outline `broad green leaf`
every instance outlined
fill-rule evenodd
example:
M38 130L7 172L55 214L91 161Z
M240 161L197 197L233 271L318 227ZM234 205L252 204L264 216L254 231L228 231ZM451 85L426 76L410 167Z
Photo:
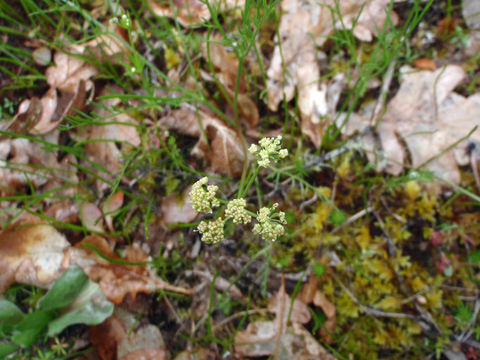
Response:
M57 279L52 287L45 296L40 299L37 306L39 310L44 310L48 311L62 308L70 304L76 298L88 281L88 277L84 273L82 269L78 266L73 266L69 268Z
M72 324L80 324L95 325L101 323L113 313L114 307L113 303L107 300L101 290L99 285L89 280L73 303L64 310L62 315L49 323L47 336L51 336L56 335Z
M8 355L13 353L18 350L18 347L12 344L4 342L0 342L0 358L2 359L6 357Z
M16 324L13 331L13 335L11 339L14 343L23 347L28 347L34 343L38 338L45 330L49 322L53 319L53 313L46 311L37 310L25 316L23 320Z
M6 327L13 324L17 323L23 319L25 315L15 304L5 299L0 299L0 329L6 331Z

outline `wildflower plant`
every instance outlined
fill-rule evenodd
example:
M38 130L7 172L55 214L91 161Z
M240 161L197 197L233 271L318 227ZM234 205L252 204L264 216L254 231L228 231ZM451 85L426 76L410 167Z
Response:
M246 225L252 222L252 218L257 219L252 230L254 234L259 235L266 241L274 241L284 234L285 213L277 210L277 202L270 207L263 207L256 213L247 209L247 203L245 196L257 178L261 169L267 167L288 155L288 150L282 149L281 144L282 136L274 138L264 138L260 140L258 145L252 144L249 149L250 154L255 155L255 160L240 181L237 198L227 201L217 196L218 186L208 184L208 178L204 177L194 184L190 193L192 207L198 212L209 214L213 212L213 208L220 207L216 212L218 216L224 211L223 217L219 216L216 219L202 220L196 229L202 236L202 242L217 244L224 239L224 232L225 222L230 220L235 224L242 224Z

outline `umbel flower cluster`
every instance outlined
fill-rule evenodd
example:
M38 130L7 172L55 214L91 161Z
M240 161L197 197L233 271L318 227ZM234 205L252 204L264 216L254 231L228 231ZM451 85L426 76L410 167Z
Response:
M279 136L275 138L262 138L259 142L260 146L253 144L249 147L249 152L257 157L258 161L258 165L262 167L268 167L271 160L276 161L285 158L288 154L288 149L282 149L280 143L282 138L283 137Z
M208 214L213 213L213 209L225 205L224 210L224 215L211 220L202 220L197 227L197 231L202 234L202 241L215 244L221 242L224 238L224 233L225 221L230 220L235 224L248 224L252 222L252 218L256 218L257 222L253 227L253 233L260 236L267 241L274 241L284 234L285 217L285 213L277 210L278 204L275 204L271 207L263 207L256 213L247 210L247 203L245 199L240 197L229 201L223 200L217 196L218 186L214 185L208 185L208 177L204 177L193 185L190 194L192 206L196 211ZM250 153L256 155L258 166L256 170L251 170L254 178L258 173L259 167L268 167L271 161L275 162L280 159L285 158L288 154L288 150L280 148L281 136L274 138L264 138L259 141L259 145L252 145L249 149Z

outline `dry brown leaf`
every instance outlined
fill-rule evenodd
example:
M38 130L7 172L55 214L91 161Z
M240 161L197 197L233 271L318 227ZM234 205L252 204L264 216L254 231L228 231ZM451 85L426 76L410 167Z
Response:
M124 193L120 191L117 191L117 192L110 196L104 203L102 207L102 211L105 217L105 221L109 230L109 231L114 232L112 212L114 212L119 209L120 209L123 203L124 197Z
M186 26L201 22L210 19L210 13L206 4L199 0L173 0L173 2L156 0L148 0L148 3L154 13L159 16L164 16L177 19L177 20L182 26ZM237 7L243 7L244 3L244 0L221 0L217 3L222 7L223 10L233 9ZM212 6L216 6L216 4L212 4Z
M105 26L107 30L107 34L100 35L89 41L80 45L75 46L74 48L77 52L84 53L89 56L93 56L101 61L105 61L112 62L117 64L124 65L129 61L127 56L124 55L129 51L127 45L129 42L128 31L117 24L113 25L109 22L103 26Z
M40 142L34 142L21 138L0 140L0 195L6 195L11 194L16 190L18 190L27 185L32 185L36 188L46 184L51 178L59 175L52 170L60 167L57 161L57 155L56 151L48 151ZM43 138L53 144L58 144L58 132L54 132Z
M42 288L47 288L71 265L79 265L92 280L98 281L105 296L111 301L118 304L129 294L133 300L138 292L144 292L148 293L158 290L170 290L190 295L190 290L170 285L161 280L148 265L137 266L118 264L114 264L102 258L91 250L82 247L83 243L95 246L104 255L113 259L134 262L143 262L149 260L148 256L135 244L125 249L125 258L121 259L113 250L106 240L98 236L89 236L72 248L64 236L49 225L39 223L20 224L1 233L0 234L0 292L4 291L14 282L29 284Z
M87 141L86 147L87 155L94 163L102 165L109 173L100 172L96 169L92 169L92 171L99 174L101 178L112 180L122 168L122 159L124 155L121 150L137 147L142 143L136 127L137 124L135 120L127 114L121 113L113 116L106 110L119 103L120 99L116 98L107 100L102 102L104 106L98 110L98 115L103 119L102 121L109 124L101 125L91 125L87 127L87 133L79 136L79 140L84 136ZM97 179L96 184L99 190L107 190L110 186L105 182Z
M57 127L64 117L72 113L74 109L82 110L85 103L86 93L93 88L93 82L89 79L98 73L92 65L86 63L82 60L63 53L57 52L54 57L54 65L47 68L46 71L47 82L51 87L41 99L35 97L23 101L17 113L8 126L6 130L17 133L24 134L28 133L37 134L45 134L50 132Z
M466 98L451 91L467 76L462 68L455 65L449 65L433 72L429 71L422 71L414 72L407 68L402 69L403 74L399 91L390 102L387 110L377 129L386 161L378 164L378 170L385 170L397 176L404 168L407 151L403 148L401 140L406 143L412 162L412 167L417 168L422 165L422 169L431 170L438 176L448 181L458 184L460 180L458 165L465 165L469 163L469 145L476 144L480 141L480 130L476 130L468 139L464 140L453 149L445 151L451 146L464 137L476 126L480 125L480 118L471 115L480 113L480 94L478 93ZM343 130L346 135L351 134L356 130L364 129L368 124L369 118L353 115ZM365 139L366 147L373 148L370 137L370 141Z
M169 115L159 120L159 125L171 130L177 131L185 135L191 136L199 138L198 142L192 150L194 156L208 160L212 171L221 174L231 176L238 176L242 173L245 154L240 138L234 130L229 127L220 119L203 111L198 111L203 128L210 142L209 147L202 133L198 119L195 111L185 108L172 111Z
M192 350L187 350L183 351L176 356L174 360L215 360L216 358L215 353L208 349L204 348L196 348Z
M238 61L233 52L229 53L224 45L218 43L221 39L218 35L212 37L208 46L202 42L201 51L205 59L211 61L215 69L217 76L227 92L230 99L233 101L235 96L235 87L238 69ZM245 121L249 128L253 128L257 126L259 119L259 114L257 106L254 101L251 100L246 93L247 88L245 78L243 75L240 81L239 90L237 96L238 107L240 114Z
M34 134L45 134L56 128L63 119L75 110L82 110L85 105L86 93L93 90L93 83L90 79L98 73L95 67L74 55L91 55L99 59L107 58L111 62L115 55L125 53L128 49L120 39L127 40L127 31L116 25L111 34L101 35L88 42L81 45L70 46L67 50L71 52L71 55L61 52L56 52L54 56L54 65L46 68L46 78L50 88L40 100L40 104L36 108L36 112L33 117L33 109L27 113L35 121L21 122L30 125L27 130ZM47 58L46 52L51 50L41 47L42 57ZM22 115L26 111L19 111L17 116ZM29 101L39 101L34 98ZM19 132L12 128L10 131Z
M158 328L150 323L141 327L132 334L121 341L118 346L117 355L119 360L161 360L166 359L166 355L165 344Z
M64 252L70 245L63 235L50 226L45 224L29 224L3 231L0 235L0 293L3 293L13 282L30 284L42 288L48 287L61 275L62 269L61 263L64 256Z
M81 221L83 226L90 231L104 232L103 223L102 213L98 207L94 204L89 202L82 202L79 208L79 212Z
M313 304L321 309L325 315L327 319L324 323L323 327L320 331L323 340L327 342L327 343L331 343L333 340L330 335L334 332L335 328L336 318L336 308L326 297L318 288L318 277L311 275L308 281L302 289L298 295L298 298L306 304Z
M166 350L164 341L160 332L156 326L149 324L144 325L140 327L136 326L136 315L117 307L113 315L101 324L90 328L90 339L92 343L96 348L99 355L102 360L110 360L116 358L120 360L162 360L166 358ZM134 327L137 329L129 335L129 331Z
M237 333L234 340L236 353L241 356L256 357L275 355L277 359L282 360L292 359L297 360L311 360L315 359L326 360L334 360L335 358L326 351L302 325L310 320L311 316L306 305L299 299L295 299L292 309L290 309L291 302L290 298L285 291L284 283L269 303L268 310L276 314L274 321L259 321L249 324L246 329ZM291 325L287 323L289 318Z
M472 29L480 29L480 2L477 0L464 0L462 3L462 14L468 27Z
M281 6L283 13L279 28L279 37L281 44L275 47L270 66L267 72L268 98L268 106L272 111L277 111L279 102L285 98L287 102L293 99L295 90L298 89L298 101L302 124L301 125L302 133L308 137L316 146L320 145L324 130L331 120L328 116L325 87L324 83L319 84L320 73L316 56L317 52L315 47L323 44L328 34L335 28L351 28L358 17L353 33L361 40L370 41L377 30L382 28L386 19L386 10L390 3L390 0L368 0L364 1L348 0L338 2L331 0L315 1L283 0ZM331 9L335 9L337 2L343 21L339 19L332 19L332 13ZM392 13L392 23L396 23L396 15Z
M156 275L153 269L148 266L114 264L100 257L91 250L83 248L84 244L92 245L96 248L104 255L112 259L138 263L146 262L150 259L137 244L130 246L125 249L125 257L121 258L116 254L106 240L99 236L93 235L85 238L73 248L67 249L63 265L66 269L69 264L76 264L82 267L85 273L92 279L97 280L104 294L108 299L116 304L120 304L128 293L133 300L138 292L150 293L157 290L169 290L186 294L191 294L189 290L167 284Z
M188 187L180 198L176 194L172 194L163 198L161 204L161 222L167 225L175 223L188 223L194 220L198 214L192 207L191 200L189 194L191 187Z
M423 70L436 70L437 67L435 61L431 59L427 58L419 58L413 61L413 65L417 68Z
M477 0L464 0L462 4L462 13L468 27L472 30L469 37L467 41L467 46L465 50L467 56L474 56L480 52L480 2Z

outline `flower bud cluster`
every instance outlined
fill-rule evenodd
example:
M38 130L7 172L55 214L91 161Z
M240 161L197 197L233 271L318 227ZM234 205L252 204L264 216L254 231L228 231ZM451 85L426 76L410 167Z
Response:
M212 213L212 207L216 207L220 205L219 201L216 197L216 191L218 190L218 186L214 185L208 185L208 177L204 177L193 185L191 190L190 195L192 206L197 212Z
M259 142L260 146L253 144L250 146L249 151L251 154L256 155L258 161L258 165L262 167L268 167L271 161L275 162L279 159L285 158L288 154L288 149L281 149L281 142L282 138L279 134L279 136L275 138L262 138Z
M228 203L226 208L225 213L226 218L233 218L233 223L238 224L240 223L247 224L251 221L251 216L245 208L246 206L246 199L236 199L232 200Z
M258 223L254 225L253 232L258 235L261 235L264 240L270 241L274 241L280 236L284 234L284 224L286 224L285 213L281 211L275 211L279 204L275 203L271 208L263 207L259 210L257 218Z
M209 243L216 244L224 240L224 220L221 216L217 219L201 221L197 228L198 232L202 233L202 239L205 243Z

